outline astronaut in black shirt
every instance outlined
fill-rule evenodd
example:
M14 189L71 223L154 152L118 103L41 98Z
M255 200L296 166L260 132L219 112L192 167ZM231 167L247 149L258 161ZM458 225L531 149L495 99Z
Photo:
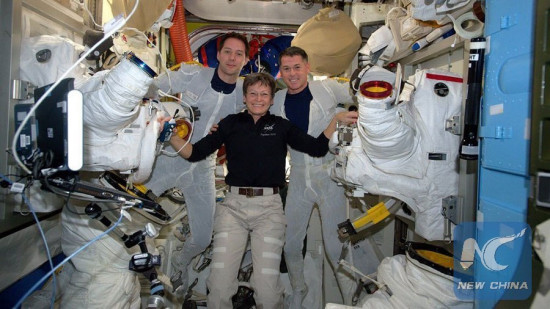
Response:
M283 308L283 287L280 281L279 268L286 223L279 191L285 180L285 161L288 145L297 150L307 153L312 156L323 156L328 152L328 140L335 131L337 122L349 124L357 120L357 112L343 112L336 114L325 131L315 138L308 135L287 120L269 113L269 109L273 102L275 82L271 75L263 73L255 73L247 76L243 84L244 102L248 109L238 114L229 115L220 122L216 131L200 140L193 145L173 134L170 140L171 145L183 157L191 161L201 160L225 144L226 150L228 172L225 181L229 186L229 190L224 200L216 209L214 231L213 256L211 270L207 283L210 292L207 301L209 308L232 308L232 296L237 293L238 285L237 275L250 234L253 266L252 282L256 304L264 308Z

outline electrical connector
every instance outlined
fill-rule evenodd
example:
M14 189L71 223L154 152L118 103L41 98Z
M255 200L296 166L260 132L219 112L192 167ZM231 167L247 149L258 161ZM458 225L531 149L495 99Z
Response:
M10 192L17 193L23 193L24 189L25 189L25 185L21 183L16 183L18 182L14 183L13 183L10 188Z
M176 121L172 118L167 122L164 123L164 126L159 136L158 140L161 142L165 142L169 141L172 135L173 130L176 125Z

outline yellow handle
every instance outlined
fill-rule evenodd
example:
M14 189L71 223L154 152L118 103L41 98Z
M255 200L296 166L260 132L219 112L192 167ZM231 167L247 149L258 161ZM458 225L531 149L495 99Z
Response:
M376 205L367 211L365 215L355 220L352 224L356 230L364 226L370 222L375 224L381 221L390 215L390 213L386 207L384 202L381 202Z

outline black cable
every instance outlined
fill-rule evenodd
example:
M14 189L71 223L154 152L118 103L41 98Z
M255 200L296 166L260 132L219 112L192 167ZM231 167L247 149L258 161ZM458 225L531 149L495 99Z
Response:
M72 194L74 190L70 190L67 195L67 196L64 207L66 207L68 211L74 214L79 215L86 215L86 213L84 212L81 213L76 211L76 210L71 209L72 206L69 202L71 195Z
M55 156L52 150L49 150L45 153L44 158L44 162L46 167L51 167L53 163L54 159L54 155Z
M25 185L24 190L25 190L29 188L33 185L34 182L32 177L28 176L30 177L23 177L17 180L17 182L18 182L24 178L27 178L27 181Z
M73 187L68 192L64 207L66 207L68 211L74 214L79 215L88 215L84 212L79 212L73 209L71 209L72 205L69 202L71 195L75 190L76 185L76 181L73 185ZM102 209L103 213L104 212L116 211L120 209L117 207L113 208L110 208Z
M32 175L34 179L40 179L42 167L44 166L44 161L43 157L39 157L34 160L34 163L32 167Z

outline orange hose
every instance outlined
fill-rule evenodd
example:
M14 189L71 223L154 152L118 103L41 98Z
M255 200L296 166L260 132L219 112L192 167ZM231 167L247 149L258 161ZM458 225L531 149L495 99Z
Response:
M176 8L174 13L173 24L169 29L170 38L177 63L185 62L193 60L193 56L191 50L187 30L185 18L185 10L183 6L183 0L176 0L175 2Z

